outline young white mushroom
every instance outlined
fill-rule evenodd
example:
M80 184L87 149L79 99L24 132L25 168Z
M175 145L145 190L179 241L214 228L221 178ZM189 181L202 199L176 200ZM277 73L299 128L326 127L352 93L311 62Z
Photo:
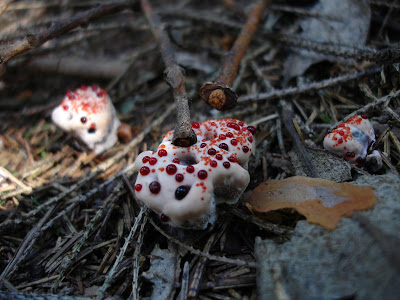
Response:
M135 161L136 167L140 170L135 186L136 197L159 215L162 221L171 225L196 229L204 229L209 223L213 224L216 218L216 206L221 203L236 203L251 179L247 171L248 160L252 151L255 128L235 119L223 119L221 120L209 120L202 123L193 123L192 127L197 136L197 143L189 147L177 147L172 144L173 131L169 132L164 138L157 151L147 151L140 154Z
M69 133L81 141L91 150L98 154L103 152L114 146L118 139L117 135L117 131L120 124L114 107L106 91L96 86L83 86L73 91L68 91L61 104L54 109L51 116L53 122L64 131Z
M375 132L365 113L360 115L356 115L349 119L346 123L342 123L337 126L338 127L325 136L323 144L325 149L332 153L345 159L352 163L359 164L366 161L369 162L375 161L377 165L373 169L379 169L382 165L382 160L378 151L374 151L368 155L368 151L370 147L375 141Z

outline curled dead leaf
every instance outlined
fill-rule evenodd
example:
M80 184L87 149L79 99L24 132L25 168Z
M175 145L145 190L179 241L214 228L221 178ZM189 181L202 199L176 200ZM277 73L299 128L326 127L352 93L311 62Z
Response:
M324 179L299 176L295 176L282 180L271 180L261 184L252 191L246 193L245 198L249 208L255 213L264 213L276 210L288 208L293 208L301 214L305 216L308 222L320 225L328 229L335 229L342 216L350 217L355 210L364 210L372 207L376 199L371 187L354 185L350 183L337 183Z

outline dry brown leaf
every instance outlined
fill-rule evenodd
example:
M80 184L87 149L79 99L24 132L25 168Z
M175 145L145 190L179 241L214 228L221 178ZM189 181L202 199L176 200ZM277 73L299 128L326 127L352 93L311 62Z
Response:
M286 208L292 208L306 217L308 222L320 225L328 229L335 229L342 216L351 216L355 210L363 210L372 207L376 199L371 187L354 185L349 183L336 183L325 179L296 176L281 180L269 180L265 184L261 184L252 191L245 194L245 200L249 205L253 212L263 213Z

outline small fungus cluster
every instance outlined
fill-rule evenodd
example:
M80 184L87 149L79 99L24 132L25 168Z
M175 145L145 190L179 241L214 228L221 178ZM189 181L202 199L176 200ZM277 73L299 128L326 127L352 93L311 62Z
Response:
M251 153L254 140L255 128L235 119L222 119L220 120L209 120L202 123L193 123L192 127L197 137L197 143L189 147L177 147L172 144L173 131L168 132L159 146L157 151L147 151L140 154L135 162L139 172L135 187L136 197L159 215L162 221L174 226L202 229L216 220L216 205L223 203L235 204L249 182L250 178L247 169L248 160Z
M120 122L117 117L115 109L106 91L96 86L83 86L73 91L68 91L61 104L54 109L52 113L52 120L58 127L74 136L84 143L88 148L98 154L103 152L114 146L118 139L117 132Z
M323 144L325 149L336 155L341 157L357 165L373 160L378 170L382 165L382 159L378 151L374 150L370 155L368 151L375 142L375 132L365 113L360 115L356 115L349 119L346 123L342 123L337 126L338 127L325 136Z

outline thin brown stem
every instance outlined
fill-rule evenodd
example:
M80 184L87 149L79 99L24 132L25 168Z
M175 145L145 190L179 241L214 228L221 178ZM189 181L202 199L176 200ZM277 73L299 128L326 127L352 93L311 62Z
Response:
M80 26L87 26L88 23L100 17L120 11L130 6L130 1L126 2L100 5L86 11L79 13L71 18L57 22L54 22L48 29L36 34L28 34L23 39L13 43L5 43L0 46L0 63L4 63L15 56L25 52L39 47L49 40L62 35Z
M146 0L142 0L141 3L142 9L147 19L153 34L159 45L162 57L166 66L164 73L164 78L173 90L174 99L176 104L177 120L172 141L175 146L188 147L196 143L197 138L191 126L190 113L187 96L185 88L185 78L184 71L177 63L173 46L167 34L164 30L165 26L161 21L158 15L154 13L150 3Z
M252 38L258 27L259 22L262 16L268 0L263 0L256 2L247 17L246 22L242 29L231 50L226 54L218 77L214 83L207 83L202 86L200 90L200 94L204 101L211 106L219 110L228 110L235 106L238 98L236 94L231 88L233 82L236 76L242 58Z

